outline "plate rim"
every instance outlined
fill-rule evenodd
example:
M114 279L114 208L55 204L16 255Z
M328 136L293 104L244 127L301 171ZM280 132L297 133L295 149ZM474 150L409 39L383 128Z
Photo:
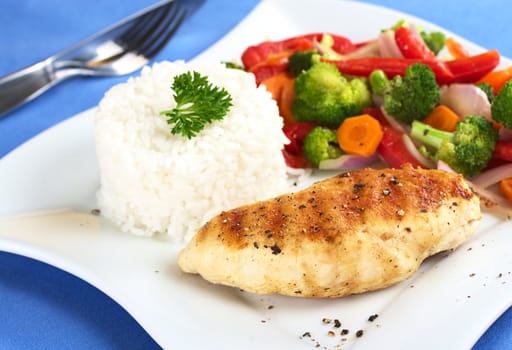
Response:
M47 137L48 133L52 133L52 130L59 129L70 123L74 123L78 117L87 118L92 112L93 114L96 107L93 107L62 121L45 130L32 138L26 141L16 148L5 155L0 161L0 174L2 170L2 165L11 161L10 159L18 157L18 154L22 154L26 147L30 147L34 142L34 140ZM219 46L222 46L225 40L229 40L230 35L234 32L236 32L241 25L247 21L250 21L251 16L257 11L261 11L261 7L271 2L270 0L265 0L260 3L247 15L245 19L229 32L221 39L210 48L196 58L199 59L211 49ZM361 5L382 9L396 13L401 14L410 18L417 18L406 13L405 13L377 5L364 3L360 3L356 1L351 2ZM469 43L473 49L484 50L484 49L477 45L463 38L459 38ZM496 320L503 311L502 309L501 311L496 313L496 316L490 324ZM337 2L334 0L323 0L324 3L332 3ZM436 25L418 18L422 22L429 23L430 28L431 27ZM279 0L278 2L285 3L290 2L289 0ZM2 246L2 237L0 237L0 250ZM97 289L104 290L98 286L93 284ZM343 1L338 1L338 2L349 3L349 1ZM512 297L509 304L509 306L512 305ZM479 334L475 341L482 335ZM29 254L25 256L32 258ZM75 276L82 278L79 274ZM60 268L58 265L51 265ZM444 30L441 26L439 28Z

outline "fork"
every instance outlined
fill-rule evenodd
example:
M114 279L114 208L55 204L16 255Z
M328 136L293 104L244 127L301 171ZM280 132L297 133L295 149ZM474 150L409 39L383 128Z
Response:
M0 78L0 117L17 107L35 98L51 87L66 79L77 76L113 76L129 74L136 71L145 65L160 51L176 32L188 14L193 11L202 4L204 0L167 0L142 10L87 38L76 45L25 68L4 76Z

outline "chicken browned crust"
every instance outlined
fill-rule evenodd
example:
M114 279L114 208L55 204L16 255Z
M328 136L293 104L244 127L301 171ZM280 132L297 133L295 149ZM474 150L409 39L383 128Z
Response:
M437 170L414 169L410 165L400 169L364 169L343 174L318 182L303 190L223 212L204 225L180 254L177 262L184 272L197 273L210 282L222 284L261 294L279 293L284 295L306 297L340 297L387 287L410 277L427 257L439 252L456 248L475 232L481 217L479 200L460 176Z

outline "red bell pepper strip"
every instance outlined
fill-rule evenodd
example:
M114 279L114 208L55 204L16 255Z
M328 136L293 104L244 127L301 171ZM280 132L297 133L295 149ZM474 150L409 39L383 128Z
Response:
M264 42L258 45L248 47L243 53L241 58L246 70L254 74L258 85L264 80L274 75L287 70L289 56L295 52L308 50L316 48L315 43L321 41L324 35L323 33L313 33L278 41L272 41ZM332 34L328 34L333 38L333 44L332 49L341 54L345 54L356 50L357 46L351 42L348 38L341 36Z
M309 162L303 153L302 146L304 139L311 130L317 124L310 122L299 122L283 128L283 131L290 141L290 143L285 145L283 151L282 151L287 165L293 168L304 168L308 166Z
M293 37L277 41L269 41L263 42L257 45L249 46L242 54L241 58L242 62L247 69L249 69L256 65L266 61L270 54L277 54L283 51L289 51L291 52L315 49L315 42L320 42L325 34L323 33L313 33L309 34ZM348 38L338 35L328 33L333 39L333 44L332 49L341 54L346 54L356 50L357 46Z
M241 59L247 71L251 72L255 75L258 86L264 80L287 69L289 56L295 52L316 49L316 43L323 39L324 33L313 33L276 41L267 41L253 46L249 46L242 54ZM349 39L340 35L328 34L332 37L333 41L332 49L341 54L346 54L356 50L357 46Z
M332 49L340 54L345 55L343 54L348 54L358 49L361 45L359 44L355 44L349 39L345 37L338 35L333 34L329 34L333 39L333 44Z
M493 152L492 158L493 158L510 162L512 162L512 141L498 141Z
M367 107L363 109L362 114L367 114L378 120L382 127L383 126L390 126L389 122L387 121L382 112L380 108L376 107Z
M301 154L294 154L283 149L282 151L285 161L286 165L292 168L299 169L303 168L301 169L307 168L311 165L303 153Z
M402 58L380 57L370 57L368 58L362 58L334 61L327 61L335 64L342 73L351 75L368 77L374 70L379 69L383 70L387 77L391 78L397 75L401 76L405 75L405 70L411 65L418 62L426 64L432 69L436 76L437 83L441 85L446 84L454 81L454 75L446 67L443 61L435 60L408 59Z
M256 65L266 61L270 54L277 54L283 51L303 51L315 48L314 47L313 41L303 35L299 37L295 37L279 41L271 41L263 42L257 45L251 46L245 49L241 56L242 62L247 69L249 69Z
M437 82L441 85L455 83L472 83L477 81L495 68L499 63L500 56L496 50L491 50L481 54L447 61L404 58L374 57L353 59L334 61L326 61L337 65L338 69L345 74L360 76L369 76L374 69L382 69L389 78L399 75L404 76L406 68L415 63L422 63L428 65L435 73Z
M500 62L500 55L497 50L491 50L481 54L445 61L446 67L452 72L455 77L455 82L460 83L474 83L495 69Z
M292 124L283 128L284 133L291 142L283 147L288 151L294 153L298 153L302 152L302 146L304 139L307 135L317 124L310 122L299 122Z
M421 37L413 32L406 26L401 26L396 29L394 33L395 41L400 51L405 58L433 60L436 58L435 54L430 50Z
M395 129L388 125L383 125L382 128L383 132L383 136L378 148L378 152L382 160L387 163L390 168L400 168L403 164L410 163L414 167L419 167L423 168L423 165L413 156L409 152L403 141L403 133L400 131Z
M287 70L288 68L288 61L287 59L277 63L267 64L259 64L252 68L247 71L253 73L255 77L256 83L258 85L265 80L269 78Z
M377 150L381 159L393 168L400 168L403 164L408 163L412 164L415 167L424 167L415 157L410 154L403 140L403 132L394 129L383 115L381 109L374 107L364 108L363 113L369 114L380 122L383 130L383 137Z
M356 50L359 47L348 38L340 35L329 33L313 33L307 34L302 36L314 43L320 43L323 39L324 35L329 35L333 40L332 49L338 53L344 55L342 54L347 54Z

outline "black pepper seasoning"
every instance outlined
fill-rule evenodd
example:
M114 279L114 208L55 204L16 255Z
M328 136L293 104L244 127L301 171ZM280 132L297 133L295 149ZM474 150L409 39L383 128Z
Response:
M371 315L368 319L369 322L373 322L378 316L378 314L373 314L375 315Z
M353 185L354 190L353 188L353 193L357 194L359 191L365 187L366 187L366 184L357 183Z
M281 253L281 250L277 244L274 244L274 245L270 247L272 251L272 254L277 255Z

